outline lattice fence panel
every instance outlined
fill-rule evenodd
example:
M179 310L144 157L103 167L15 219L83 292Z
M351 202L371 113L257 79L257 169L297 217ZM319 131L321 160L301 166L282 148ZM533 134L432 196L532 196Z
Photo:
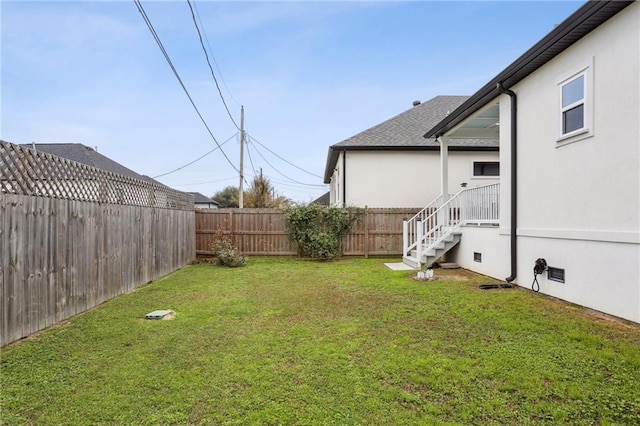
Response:
M11 194L35 196L102 203L188 210L193 210L194 206L193 196L161 185L106 171L19 145L0 141L0 192Z

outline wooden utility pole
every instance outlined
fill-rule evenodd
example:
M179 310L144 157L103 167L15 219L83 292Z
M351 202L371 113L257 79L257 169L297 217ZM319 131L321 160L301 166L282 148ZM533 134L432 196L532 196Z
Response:
M243 183L244 179L243 170L243 155L245 138L244 125L244 108L242 105L241 108L240 135L240 149L239 186L239 195L238 193L239 208L243 208Z

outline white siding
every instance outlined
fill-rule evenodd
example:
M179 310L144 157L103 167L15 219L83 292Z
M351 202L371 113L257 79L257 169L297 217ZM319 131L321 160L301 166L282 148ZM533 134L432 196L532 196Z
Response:
M640 229L640 176L639 172L640 128L640 55L640 4L633 4L592 32L513 89L518 95L519 132L518 175L520 202L519 228L552 230L619 231L638 233ZM568 144L558 143L560 120L559 82L587 65L592 66L593 85L593 135Z
M351 151L347 153L346 172L346 201L348 206L368 207L422 207L439 195L440 187L440 175L439 152L434 152L355 151Z
M463 229L463 237L457 247L446 256L463 268L468 269L495 278L499 280L503 280L510 275L510 240L508 235L501 235L499 231L496 227L486 226L465 226ZM481 262L474 261L474 253L479 253L481 256Z
M540 292L587 307L640 323L640 245L595 241L571 240L560 238L545 238L518 236L518 284L529 289L533 280L533 268L535 260L540 257L544 258L550 266L565 269L565 283L548 280L546 272L539 276Z
M342 153L339 159L332 179L331 204L340 207L342 200L342 173L346 174L346 206L387 208L394 207L423 207L440 195L440 153L436 151L414 151L410 152L390 151L347 151L346 156L346 171L342 171ZM479 186L498 182L496 178L473 178L473 161L499 161L498 152L449 152L449 192L457 192L464 181L470 187Z
M341 207L342 205L342 165L342 154L340 154L331 178L330 185L330 206L335 207Z
M518 97L518 285L531 287L534 261L540 257L545 258L549 265L565 269L565 283L546 280L546 273L539 279L541 292L578 304L640 323L640 24L640 3L634 3L512 88ZM593 107L589 131L582 136L560 141L560 82L586 67L590 70L587 88ZM500 96L501 182L501 234L508 240L510 197L510 147L509 96ZM455 261L476 271L494 275L493 270L485 272L485 266L468 262L470 252L494 250L503 255L505 244L495 242L497 237L487 239L484 245L477 237L479 231L465 229L462 243ZM509 256L503 257L505 267L509 266Z
M473 166L474 162L500 162L499 152L470 152L450 151L448 155L449 159L449 192L454 193L459 191L463 183L467 184L467 188L482 186L497 183L500 181L499 177L475 177L473 171Z

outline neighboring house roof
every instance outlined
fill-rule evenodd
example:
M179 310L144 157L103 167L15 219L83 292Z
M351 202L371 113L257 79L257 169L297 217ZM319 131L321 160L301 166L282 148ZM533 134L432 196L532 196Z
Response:
M330 192L326 192L326 193L317 198L316 200L312 201L312 204L317 204L327 206L331 205L330 204Z
M127 168L105 156L99 153L94 149L79 143L36 143L34 144L21 144L23 146L70 160L106 171L127 176L166 187L167 186L145 175L141 175Z
M433 126L425 126L428 130L424 137L429 138L440 136L446 133L468 118L501 94L496 87L500 82L507 90L528 76L593 30L633 2L634 1L607 1L593 0L586 3L560 24L555 27L552 31L512 63L440 122Z
M434 126L469 98L466 96L437 96L377 125L355 135L337 144L330 146L325 170L324 183L329 183L340 152L350 150L430 150L439 151L440 145L433 139L423 139L424 129ZM484 139L478 138L476 139L459 139L451 140L449 146L451 150L498 150L499 142L497 138Z
M219 203L211 198L207 197L201 193L197 192L188 192L188 193L193 195L195 200L195 204L212 204L219 205Z

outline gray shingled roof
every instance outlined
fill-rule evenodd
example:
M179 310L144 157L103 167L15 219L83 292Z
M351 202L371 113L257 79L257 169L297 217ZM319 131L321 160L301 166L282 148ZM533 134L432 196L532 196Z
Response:
M215 201L201 193L197 192L187 192L190 194L194 195L195 203L206 203L219 205L219 203Z
M116 173L163 186L167 186L145 175L141 175L129 169L101 154L92 148L79 143L37 143L35 144L21 144L23 146L64 158L106 171Z
M425 130L434 126L447 115L468 99L468 96L438 96L432 99L399 114L381 123L359 133L333 146L334 147L368 147L383 146L387 147L400 146L414 146L437 145L434 140L424 140L423 135Z
M325 193L313 201L312 200L312 204L317 204L327 206L330 204L330 192L327 192Z
M329 151L325 171L324 183L329 183L338 158L339 152L345 150L439 150L439 144L433 139L427 139L423 137L425 131L433 127L468 99L468 96L437 96L379 124L361 132L343 141L329 147ZM458 150L480 150L485 149L498 150L500 140L496 139L456 139L450 141L450 148Z

